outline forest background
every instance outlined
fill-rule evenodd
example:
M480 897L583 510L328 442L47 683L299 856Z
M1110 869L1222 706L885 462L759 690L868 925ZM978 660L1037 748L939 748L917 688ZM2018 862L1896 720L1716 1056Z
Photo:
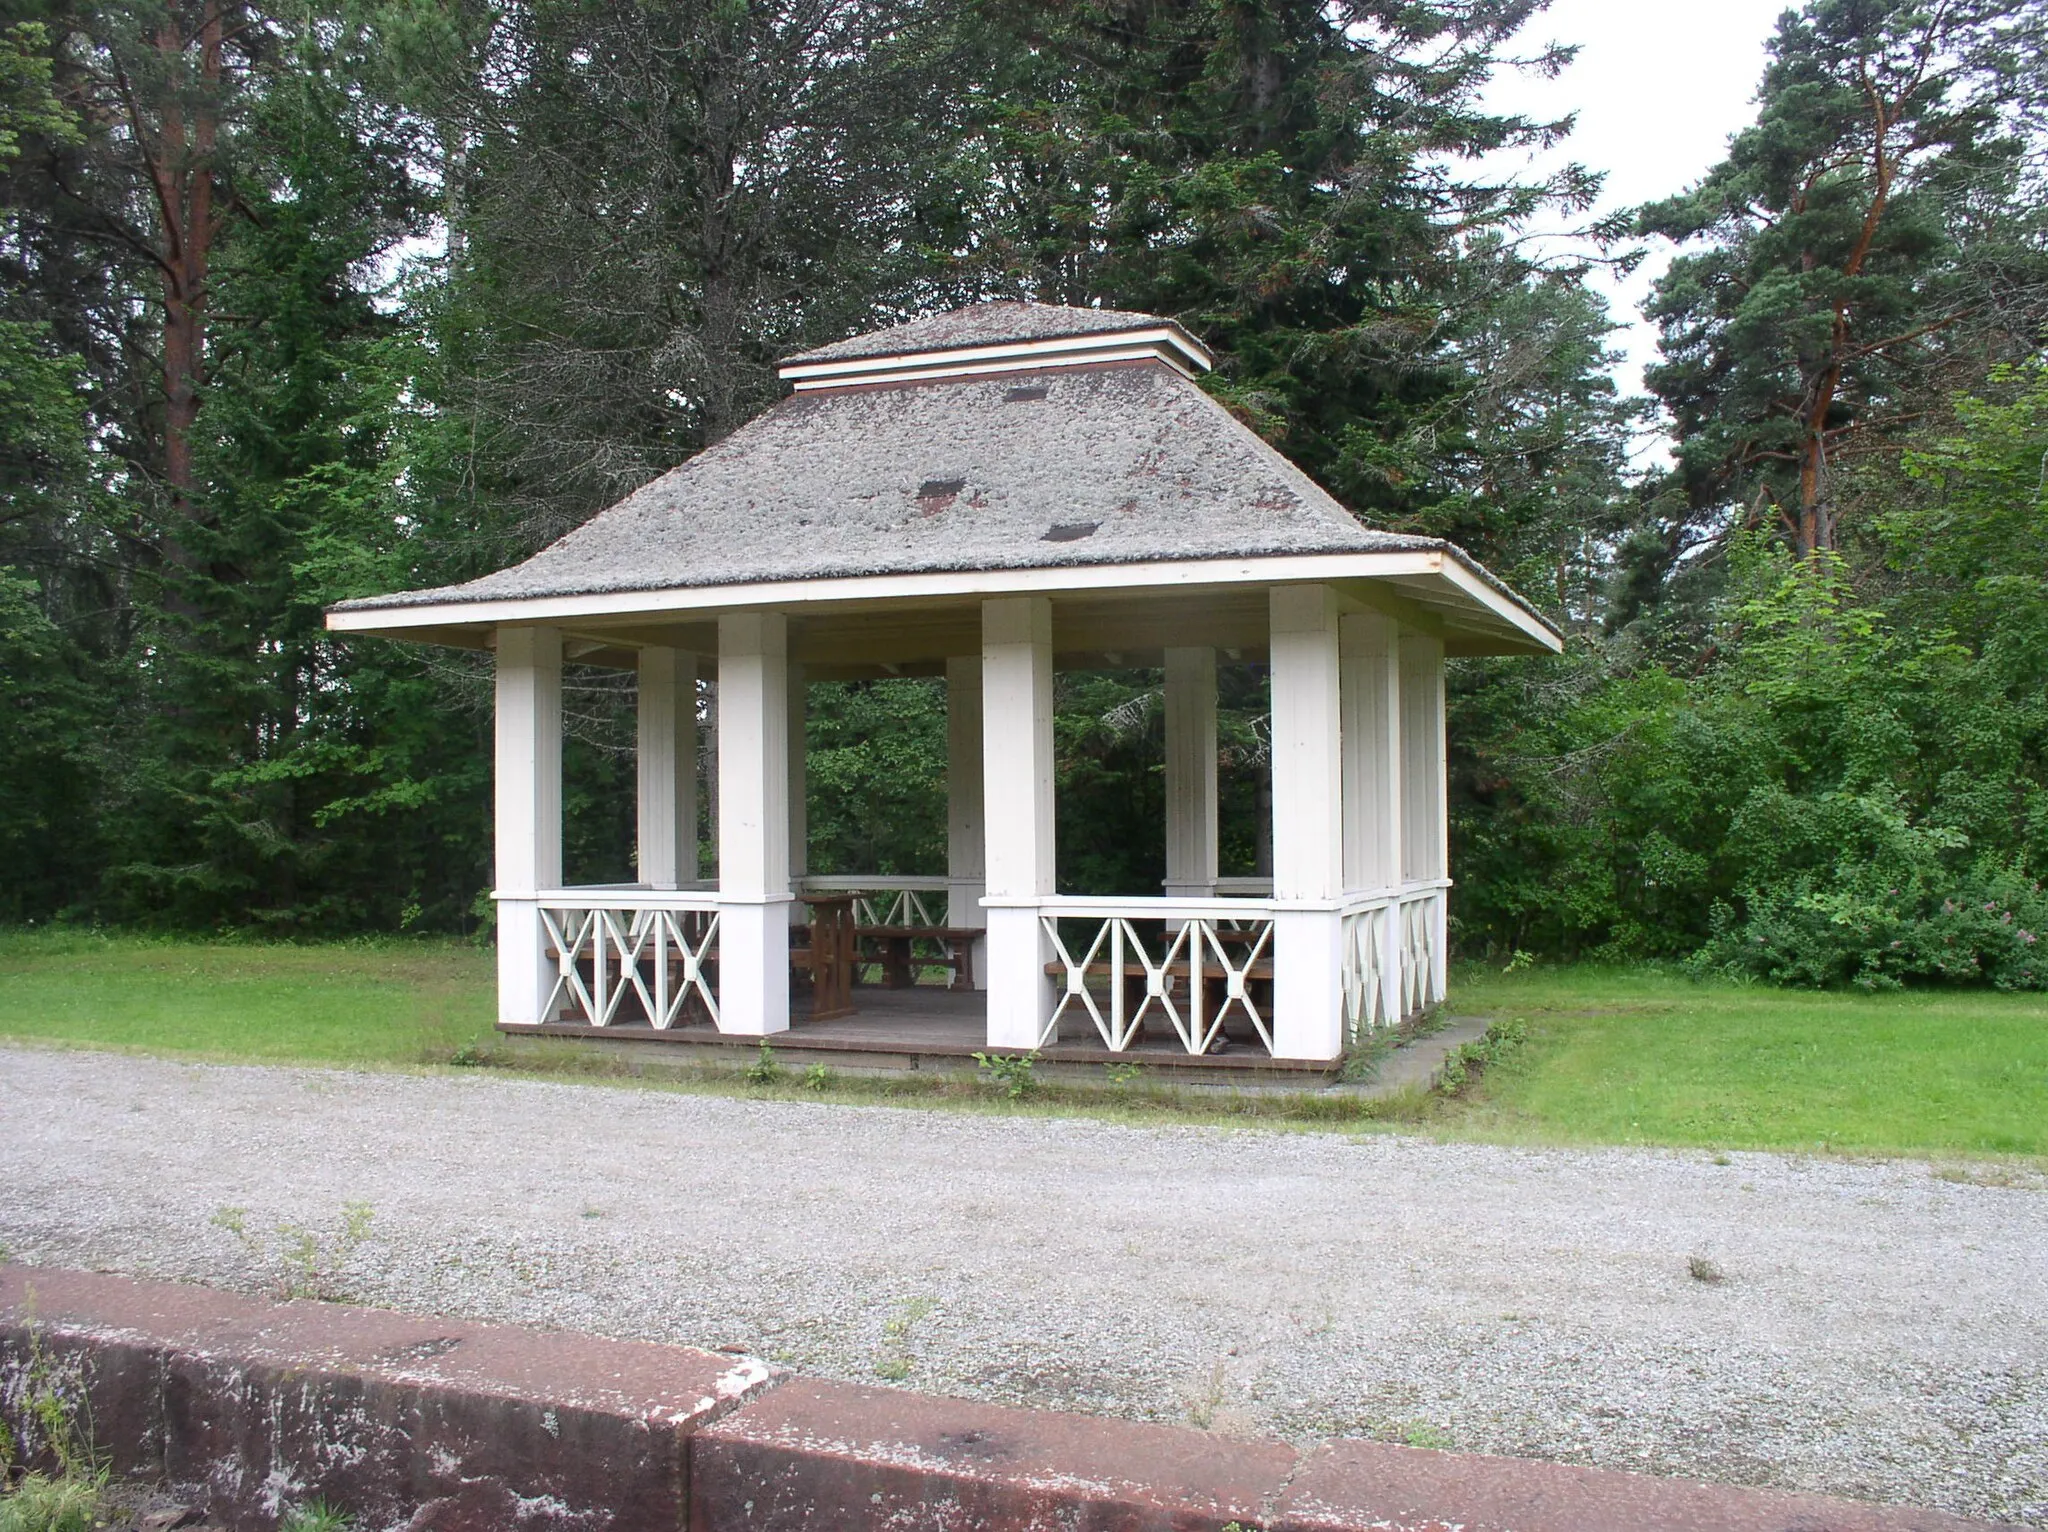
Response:
M1503 574L1569 635L1558 659L1457 662L1452 678L1454 942L1466 956L1663 958L1799 984L2048 983L2048 364L2045 0L1812 0L1781 18L1750 124L1701 183L1593 224L1597 166L1517 181L1484 171L1570 128L1487 111L1483 87L1503 68L1560 69L1569 52L1529 49L1541 0L276 0L6 0L0 62L0 923L82 922L305 935L488 928L490 701L486 660L323 633L322 606L353 595L460 580L514 561L742 423L776 396L780 354L983 297L1105 304L1174 315L1217 352L1214 394L1371 524L1450 538ZM937 682L812 687L810 859L814 871L942 871L944 728ZM1057 727L1062 884L1106 892L1155 891L1164 866L1159 676L1127 671L1061 676ZM571 669L565 794L572 881L631 878L632 678ZM1644 400L1617 395L1595 265L1632 260L1652 235L1679 247L1648 308L1663 337ZM1224 871L1259 869L1263 676L1231 666L1223 699ZM1531 228L1586 215L1575 256ZM1647 469L1630 445L1660 427L1676 448Z

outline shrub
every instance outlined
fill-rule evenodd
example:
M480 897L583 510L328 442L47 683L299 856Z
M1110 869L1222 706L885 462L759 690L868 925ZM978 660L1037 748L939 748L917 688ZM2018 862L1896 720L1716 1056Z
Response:
M1981 868L1947 885L1923 874L1896 883L1870 877L1868 869L1830 887L1804 878L1785 888L1753 891L1741 919L1726 904L1716 907L1712 937L1691 962L1695 971L1758 978L1774 983L1816 988L1840 985L1892 990L1911 983L1983 984L2007 990L2048 990L2048 892L2032 880L1995 867Z

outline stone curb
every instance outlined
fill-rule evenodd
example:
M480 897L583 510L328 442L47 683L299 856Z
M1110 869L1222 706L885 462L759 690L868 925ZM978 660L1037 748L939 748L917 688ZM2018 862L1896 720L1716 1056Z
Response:
M283 1508L317 1496L353 1511L359 1527L427 1532L778 1532L796 1527L1216 1532L1230 1524L1275 1532L1967 1532L1988 1526L1939 1513L1541 1463L1339 1440L1304 1454L1280 1442L794 1378L758 1362L709 1352L308 1302L273 1303L195 1287L16 1265L0 1268L0 1416L25 1444L36 1441L26 1402L35 1377L82 1402L115 1471L205 1486L212 1517L234 1528L268 1532Z

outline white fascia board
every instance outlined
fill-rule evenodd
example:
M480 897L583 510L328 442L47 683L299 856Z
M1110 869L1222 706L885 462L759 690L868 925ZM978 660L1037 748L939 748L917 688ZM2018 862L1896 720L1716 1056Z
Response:
M838 374L794 380L795 393L854 387L966 378L1017 372L1043 372L1052 367L1069 367L1159 360L1192 381L1197 373L1182 357L1162 346L1136 345L1088 351L1051 360L1044 357L1019 356L976 362L957 362L957 353L946 354L945 364L927 367L909 365L918 359L890 359L904 363L885 372L851 376Z
M1561 653L1564 646L1562 637L1543 620L1472 571L1455 557L1445 557L1438 573L1450 584L1472 601L1483 606L1553 653Z
M977 362L1073 363L1095 359L1089 353L1135 348L1164 356L1179 352L1183 370L1213 368L1213 358L1206 348L1175 326L1149 328L918 352L886 354L785 364L778 369L779 376L794 382L826 378L848 381L880 381L884 376L902 373L928 373L933 369L958 367Z
M432 603L328 612L325 623L330 631L391 631L408 628L563 622L580 618L706 613L748 608L789 609L820 604L1129 589L1168 589L1214 586L1307 583L1440 574L1452 563L1441 550L1422 550L1300 555L858 576L561 596ZM1487 587L1488 607L1503 599Z

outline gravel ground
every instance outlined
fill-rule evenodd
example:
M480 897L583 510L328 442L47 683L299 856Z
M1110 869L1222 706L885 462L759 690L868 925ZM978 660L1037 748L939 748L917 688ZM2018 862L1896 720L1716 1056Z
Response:
M1945 1180L1926 1164L1684 1152L1499 1148L1397 1137L1148 1126L723 1098L500 1078L189 1065L115 1055L0 1048L0 1239L15 1257L262 1290L287 1269L278 1224L314 1230L332 1255L351 1200L374 1208L373 1227L340 1274L352 1294L371 1303L710 1346L735 1345L814 1373L1307 1440L1354 1434L1907 1502L2048 1525L2048 1190ZM222 1207L246 1208L246 1241L215 1223ZM1695 1258L1725 1279L1696 1279Z

